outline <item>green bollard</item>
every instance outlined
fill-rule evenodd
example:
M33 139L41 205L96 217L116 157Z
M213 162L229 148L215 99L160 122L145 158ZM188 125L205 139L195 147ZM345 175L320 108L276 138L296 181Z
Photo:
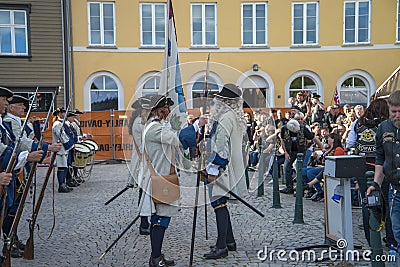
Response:
M264 177L265 165L264 158L263 147L261 143L259 146L259 157L258 176L258 184L257 197L261 197L264 196Z
M281 169L281 184L284 185L286 184L285 174L284 169L284 165L282 165L278 167Z
M247 144L243 142L242 145L242 153L245 169L245 174L247 189L249 189L250 183L248 171L247 166L248 168L248 163L246 159L247 159L247 154L250 142L247 142Z
M276 149L274 149L274 153L273 170L273 203L272 208L282 208L281 205L280 200L279 183L278 170L279 166L278 165L278 161L276 151L277 153Z
M295 214L293 222L295 224L304 224L303 215L303 185L302 172L303 160L303 156L302 152L297 154L296 175L296 195L295 210Z
M382 256L383 254L383 248L381 240L381 233L373 230L379 228L379 223L376 219L372 212L372 210L369 210L370 215L369 217L370 235L371 255L371 259L376 259L378 255ZM368 187L372 185L374 175L374 171L367 171L365 175L367 180L367 183ZM381 261L372 261L372 266L375 267L384 267L385 263Z

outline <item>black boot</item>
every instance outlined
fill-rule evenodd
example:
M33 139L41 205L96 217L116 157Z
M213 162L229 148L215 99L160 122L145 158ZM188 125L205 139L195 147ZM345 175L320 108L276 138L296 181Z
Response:
M228 243L226 244L228 249L228 251L236 251L237 249L237 247L236 242L232 242L234 243ZM216 245L212 245L214 246L210 246L211 251L212 250L215 250L216 249Z
M19 249L19 250L24 251L25 247L25 245L18 237L17 235L14 241L15 246Z
M167 266L164 260L163 256L161 256L157 258L152 258L150 255L149 266L150 267L163 267Z
M61 184L58 189L58 192L61 193L68 193L72 191L74 189L70 188L69 188L65 185L67 184Z
M163 259L167 267L168 266L175 266L176 264L174 260L167 260L164 255L163 253L161 256Z
M228 248L226 247L222 249L220 249L216 248L210 251L210 252L203 255L205 259L217 259L224 258L228 256Z
M80 185L78 184L71 180L72 181L67 181L66 185L69 187L76 187Z

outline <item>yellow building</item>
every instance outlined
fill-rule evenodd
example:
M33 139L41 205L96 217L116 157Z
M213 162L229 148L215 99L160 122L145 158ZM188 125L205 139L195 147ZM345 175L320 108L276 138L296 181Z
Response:
M173 3L183 83L188 108L197 108L199 103L191 100L202 94L207 55L211 54L210 74L209 81L214 92L220 89L224 83L234 83L241 87L248 105L252 107L288 107L287 99L301 90L318 93L326 104L332 103L334 92L338 88L342 104L346 103L367 105L369 99L375 91L400 64L400 21L399 0L304 1L274 0L267 1L215 0L190 1L176 0ZM72 51L74 99L76 108L90 111L114 108L122 110L128 107L133 98L157 91L165 44L167 1L149 0L88 1L70 0L71 13Z

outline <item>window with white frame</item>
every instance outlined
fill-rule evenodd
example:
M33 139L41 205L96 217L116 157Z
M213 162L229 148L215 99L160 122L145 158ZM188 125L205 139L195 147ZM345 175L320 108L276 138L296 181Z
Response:
M165 46L165 40L166 18L166 4L162 3L140 3L141 25L141 46Z
M114 3L110 2L88 2L89 32L89 45L102 46L115 46L115 10Z
M309 2L307 3L293 3L293 17L292 26L293 30L292 35L293 45L317 45L319 41L318 38L318 18L319 12L318 7L318 3L314 2Z
M191 5L191 41L191 46L217 46L217 17L216 11L217 7L214 3L200 4L196 3Z
M267 45L267 3L242 3L242 46L257 46L261 45L263 46Z
M307 93L310 95L313 93L318 93L318 87L316 82L310 77L305 75L301 75L293 80L290 85L289 90L289 97L294 97L296 98L297 93L300 92Z
M119 100L118 102L119 89L117 84L112 77L105 75L101 75L96 78L93 82L90 87L90 99L91 111L100 111L113 109L118 111L118 106Z
M158 75L154 75L145 81L142 88L142 96L156 94L158 93L160 84L160 76Z
M7 9L3 9L0 4L0 56L28 56L28 14L27 10L16 9L16 10Z
M345 4L344 25L344 44L366 44L370 43L370 15L371 5L370 1L349 1L344 3Z
M355 76L350 76L352 77L347 78L341 85L339 89L340 101L344 104L356 105L361 104L359 105L367 106L368 105L369 95L369 91L367 87L365 82L359 77Z
M400 42L400 1L396 2L398 3L397 6L397 21L396 42Z

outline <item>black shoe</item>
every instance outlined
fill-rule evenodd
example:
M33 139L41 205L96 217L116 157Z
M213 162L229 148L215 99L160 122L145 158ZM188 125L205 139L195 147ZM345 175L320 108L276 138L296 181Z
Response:
M73 178L74 182L79 183L80 184L84 182L84 180L78 177L74 177L76 178Z
M11 247L10 254L11 257L14 258L22 258L23 254L23 252L19 250L17 246L14 243Z
M164 256L161 256L157 258L152 258L150 255L149 266L150 267L163 267L167 266L165 261L163 257Z
M309 190L304 197L306 198L304 199L310 199L316 192L316 191L312 189L313 190Z
M322 201L324 198L324 194L322 193L318 193L320 194L317 194L315 198L314 198L311 200L315 202Z
M14 242L15 245L19 250L24 251L25 247L25 245L26 244L22 243L22 241L17 238L16 238Z
M226 246L225 248L221 249L216 248L208 253L207 253L202 256L206 259L217 259L224 258L228 256L228 249Z
M59 186L58 191L60 193L68 193L72 191L73 189L68 187L64 184L63 184Z
M285 188L280 190L280 193L287 194L293 194L294 192L293 188L289 188L287 187Z
M150 235L150 227L146 228L139 227L139 231L140 235Z
M69 181L66 183L68 187L76 187L80 185L72 181Z
M236 251L237 249L236 242L232 242L234 243L229 243L225 244L227 245L228 251ZM214 246L210 246L210 248L211 250L215 250L216 249L216 245L212 245Z
M174 260L169 260L165 259L165 257L163 253L161 256L163 259L167 267L168 266L175 266L176 264Z

